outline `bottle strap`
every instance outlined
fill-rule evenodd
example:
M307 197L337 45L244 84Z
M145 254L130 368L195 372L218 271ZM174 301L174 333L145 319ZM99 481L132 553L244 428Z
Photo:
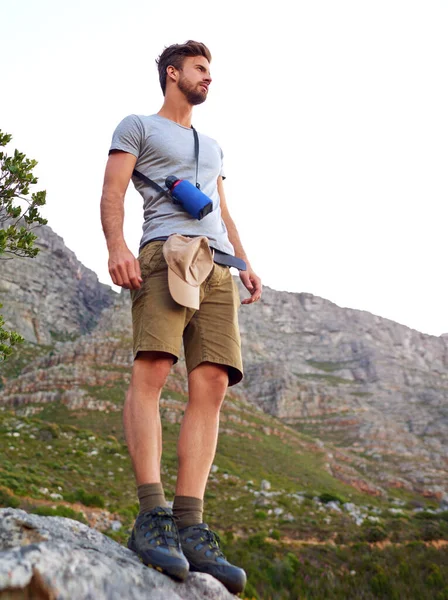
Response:
M196 169L196 188L200 189L200 185L198 181L199 155L199 139L198 134L195 128L191 124L191 129L193 130L194 140L194 146ZM168 195L169 193L155 182L142 173L134 169L133 175L152 187L158 191Z
M200 189L200 185L198 182L198 175L199 155L199 141L198 134L195 128L191 125L191 129L193 130L194 140L195 153L196 171L196 188Z
M158 191L164 193L162 194L167 194L169 193L165 190L155 182L142 173L134 169L133 173L133 177L134 176L140 179Z

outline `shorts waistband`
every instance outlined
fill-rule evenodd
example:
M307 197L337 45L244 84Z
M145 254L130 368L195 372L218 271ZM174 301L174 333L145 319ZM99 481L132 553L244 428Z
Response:
M214 253L214 262L222 266L226 266L235 268L244 272L247 268L245 261L239 258L223 252L216 249L210 246ZM166 241L169 236L161 236L149 240L139 249L141 250L148 244L155 241ZM192 236L185 236L188 237L194 237Z

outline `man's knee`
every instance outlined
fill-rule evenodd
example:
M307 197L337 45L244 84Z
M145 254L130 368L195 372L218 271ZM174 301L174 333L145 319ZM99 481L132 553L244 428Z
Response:
M173 356L167 353L148 351L139 352L134 362L132 373L131 386L136 385L143 387L162 389L166 381L174 361Z
M205 362L196 367L190 374L190 380L193 384L198 383L202 388L206 387L211 392L213 392L218 396L224 397L229 383L228 367L212 363Z

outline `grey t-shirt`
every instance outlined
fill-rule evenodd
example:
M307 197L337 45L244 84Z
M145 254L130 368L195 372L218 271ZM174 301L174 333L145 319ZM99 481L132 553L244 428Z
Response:
M135 176L132 179L135 187L143 197L144 223L140 247L153 238L167 236L176 233L188 236L206 236L213 248L234 255L234 249L229 240L226 227L222 219L217 182L219 176L224 177L222 150L215 140L198 132L199 140L199 159L198 180L202 191L213 201L213 210L200 221L192 217L178 205L174 204L168 196L158 191ZM110 151L116 150L128 152L137 157L135 169L165 189L165 179L169 176L173 175L180 179L186 179L195 185L196 167L193 130L158 115L145 116L137 115L129 115L120 122L113 135Z

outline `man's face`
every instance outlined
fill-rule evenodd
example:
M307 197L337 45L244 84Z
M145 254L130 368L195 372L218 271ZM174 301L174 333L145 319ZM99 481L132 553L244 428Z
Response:
M183 92L186 97L188 102L193 105L197 105L202 103L206 100L208 92L208 88L212 80L210 73L210 65L207 59L202 56L195 57L185 57L182 69L179 72L178 87Z

